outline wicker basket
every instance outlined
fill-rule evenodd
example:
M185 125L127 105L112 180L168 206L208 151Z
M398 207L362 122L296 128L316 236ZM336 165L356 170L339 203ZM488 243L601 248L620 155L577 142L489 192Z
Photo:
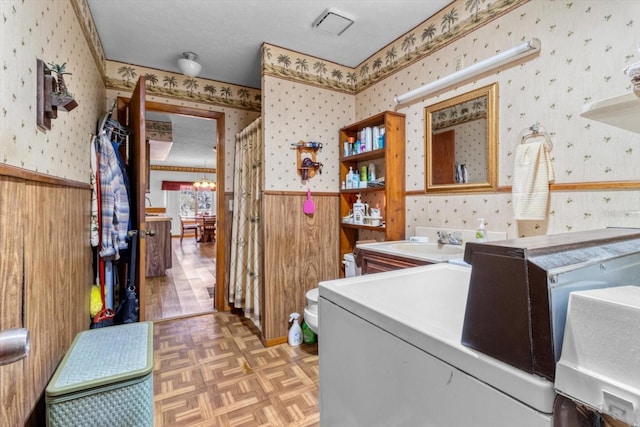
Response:
M47 426L86 426L90 425L121 426L153 426L153 325L150 321L89 330L79 333L76 337L46 389Z

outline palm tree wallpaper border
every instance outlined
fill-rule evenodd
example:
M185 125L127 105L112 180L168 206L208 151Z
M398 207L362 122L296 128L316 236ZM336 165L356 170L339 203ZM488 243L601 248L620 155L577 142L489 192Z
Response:
M151 95L158 95L168 98L185 100L257 112L261 111L261 90L205 79L187 77L179 74L112 61L107 61L107 76L106 83L107 89L112 89L132 92L139 75L143 75L146 79L147 93Z
M531 0L500 0L488 3L485 9L480 8L488 0L456 0L452 4L417 27L380 50L354 69L265 43L262 50L263 73L269 75L302 82L347 93L359 93L384 78L418 61L510 11ZM463 16L459 15L458 9L465 11ZM418 43L416 34L420 34L420 43ZM436 23L440 22L439 35Z
M531 0L455 0L451 5L374 54L355 69L265 43L262 47L262 70L263 74L300 82L341 92L353 94L361 92L381 80L418 61ZM191 101L257 112L261 111L261 90L211 80L187 77L179 74L107 60L105 64L107 89L132 91L138 76L142 75L146 77L148 94L174 99Z

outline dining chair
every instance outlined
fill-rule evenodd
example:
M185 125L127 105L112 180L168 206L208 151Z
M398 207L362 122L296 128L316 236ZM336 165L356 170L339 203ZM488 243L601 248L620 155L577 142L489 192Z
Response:
M193 233L197 242L198 234L198 225L194 218L180 217L181 226L180 243L182 244L185 234Z
M204 242L211 242L216 240L216 216L203 216L202 240Z

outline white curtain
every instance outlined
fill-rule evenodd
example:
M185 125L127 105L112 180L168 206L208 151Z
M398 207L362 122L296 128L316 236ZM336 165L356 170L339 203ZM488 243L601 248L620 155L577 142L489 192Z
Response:
M262 248L262 243L260 237L260 200L263 188L262 175L262 154L263 148L261 118L260 117L236 135L235 150L234 192L230 271L229 302L234 308L240 308L244 311L244 315L260 327L260 292Z

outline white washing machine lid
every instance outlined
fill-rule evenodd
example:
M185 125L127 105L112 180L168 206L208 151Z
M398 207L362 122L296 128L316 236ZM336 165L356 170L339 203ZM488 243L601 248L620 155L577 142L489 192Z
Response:
M306 296L305 294L307 300L317 303L318 302L319 290L317 287L306 292Z
M461 344L461 337L471 268L446 263L439 263L430 265L330 281L320 282L319 287L322 305L325 299L360 317L468 374L541 412L552 413L555 395L554 384L546 379L523 371Z

